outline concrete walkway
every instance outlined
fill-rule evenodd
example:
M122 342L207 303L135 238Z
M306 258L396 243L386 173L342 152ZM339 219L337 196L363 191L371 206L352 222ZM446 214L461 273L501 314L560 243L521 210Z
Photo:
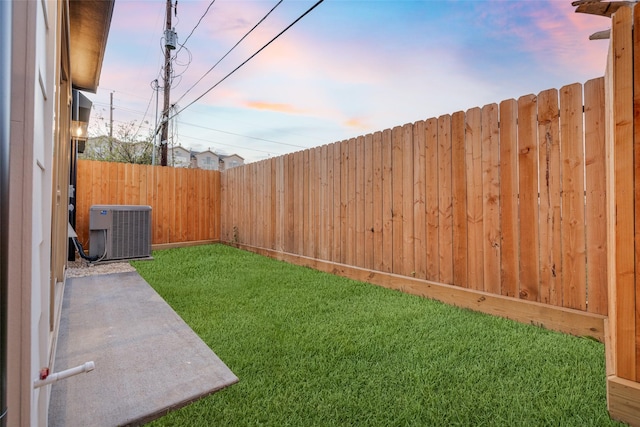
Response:
M94 361L96 370L53 383L49 413L49 426L106 426L139 425L237 382L237 378L216 355L136 272L92 276L67 279L63 303L55 366L56 372Z

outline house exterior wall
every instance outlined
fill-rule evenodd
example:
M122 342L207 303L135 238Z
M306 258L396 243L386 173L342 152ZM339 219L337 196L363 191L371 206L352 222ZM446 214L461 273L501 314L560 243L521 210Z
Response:
M223 166L222 170L227 170L244 164L244 159L239 156L235 154L231 154L233 155L225 156L220 160L222 160Z
M11 38L12 18L11 14L12 8L10 2L0 2L0 425L6 426L7 396L7 324L7 290L8 286L7 273L8 232L9 228L8 219L9 193L9 164L11 77Z
M171 166L178 167L188 167L191 165L190 152L182 147L174 147L170 149L170 153L169 162Z
M212 170L218 170L219 159L217 155L210 151L206 151L201 153L196 154L197 161L199 169Z
M60 27L67 9L66 2L46 1L13 2L12 23L12 95L11 99L10 184L8 274L8 367L7 426L46 426L50 386L34 390L33 383L42 367L50 367L55 343L53 331L55 322L55 277L62 274L64 265L52 269L52 198L60 199L65 206L66 187L53 185L54 175L53 155L56 136L63 137L68 134L68 124L60 122L66 116L58 107L68 101L60 87L61 35L69 29ZM68 153L57 151L57 156L65 157Z

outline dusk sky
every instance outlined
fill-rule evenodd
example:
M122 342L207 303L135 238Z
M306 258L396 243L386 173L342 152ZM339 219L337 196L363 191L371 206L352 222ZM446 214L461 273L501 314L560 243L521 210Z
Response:
M412 122L496 102L603 76L609 40L588 41L589 34L610 28L610 19L575 13L570 0L383 1L326 0L225 81L176 116L173 142L191 150L241 155L247 163L337 141ZM109 93L114 92L114 128L133 119L140 127L139 136L146 136L154 126L157 102L150 82L160 78L164 58L162 50L166 1L116 1L98 93L86 95L94 102L90 132L95 135L102 115L104 126L109 116ZM277 0L216 0L175 59L171 101L184 109L315 4L317 0L284 0L259 27L192 89L193 85L276 4ZM179 43L183 43L209 5L211 1L179 0L173 22Z

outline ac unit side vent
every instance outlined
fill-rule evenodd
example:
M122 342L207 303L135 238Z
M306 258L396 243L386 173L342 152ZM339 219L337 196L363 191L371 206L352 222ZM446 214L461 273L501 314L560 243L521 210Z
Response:
M90 256L104 256L103 260L118 260L147 257L151 257L151 208L147 206L101 205L91 206L90 217Z

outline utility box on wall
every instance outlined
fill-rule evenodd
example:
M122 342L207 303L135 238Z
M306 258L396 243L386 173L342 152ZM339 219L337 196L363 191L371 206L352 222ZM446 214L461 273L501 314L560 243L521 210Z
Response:
M98 257L102 260L120 260L136 258L146 258L151 256L151 207L134 205L94 205L90 207L89 221L90 257Z

